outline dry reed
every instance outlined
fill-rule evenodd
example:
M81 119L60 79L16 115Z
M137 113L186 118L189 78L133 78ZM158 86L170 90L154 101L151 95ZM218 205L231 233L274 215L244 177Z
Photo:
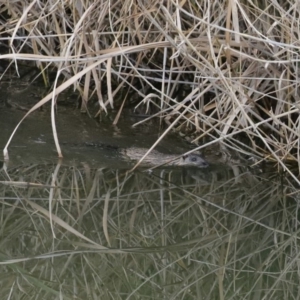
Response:
M29 113L50 100L54 108L58 94L71 85L82 95L82 111L86 111L91 95L97 95L100 113L116 105L117 94L124 96L120 111L134 93L138 95L145 109L154 104L160 109L155 115L165 120L170 125L166 132L171 129L186 131L195 135L193 142L197 143L208 137L212 144L220 142L244 153L252 153L262 158L271 158L288 171L285 162L299 162L299 124L298 89L299 41L299 6L295 3L269 0L259 1L193 1L189 0L147 1L136 0L112 1L24 1L0 1L2 16L0 23L1 41L7 40L9 53L1 55L0 59L7 59L17 67L20 60L33 60L43 73L51 66L57 70L57 77L52 92L35 105ZM58 152L61 155L55 127L54 109L52 111L52 124ZM248 146L241 147L238 141L241 135L247 138ZM58 78L62 78L66 81L57 87ZM3 154L8 157L6 146Z

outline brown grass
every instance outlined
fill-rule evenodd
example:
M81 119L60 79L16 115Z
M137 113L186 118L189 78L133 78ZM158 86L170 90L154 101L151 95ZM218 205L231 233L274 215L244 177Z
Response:
M0 30L2 37L7 37L9 53L1 56L0 59L8 59L17 67L19 60L30 60L35 62L45 76L46 68L53 67L57 70L57 79L63 77L65 82L58 86L55 80L52 93L43 98L31 111L51 100L54 107L58 95L66 88L73 85L82 96L82 111L86 111L92 95L96 95L99 103L99 114L116 105L120 106L120 112L132 95L137 94L146 108L153 104L160 109L155 115L164 119L172 129L186 131L195 135L194 143L202 143L206 137L212 143L220 142L246 154L253 153L262 158L273 159L286 170L286 162L299 162L299 128L298 85L299 39L298 6L287 2L280 4L271 0L257 2L239 1L134 1L130 0L120 1L25 1L4 2L0 7L5 16L1 18ZM242 146L237 142L241 135L247 139L248 147ZM115 103L119 94L124 96L123 104ZM55 135L55 121L53 112L53 130ZM55 140L60 155L59 142ZM186 93L178 95L184 88ZM3 154L8 157L6 147Z

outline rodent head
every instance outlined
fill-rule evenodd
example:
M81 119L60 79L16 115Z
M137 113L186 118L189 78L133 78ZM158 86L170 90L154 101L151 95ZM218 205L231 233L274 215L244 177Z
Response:
M198 154L189 154L182 156L182 157L180 161L181 166L182 165L186 165L200 167L202 168L207 167L209 166L208 162L201 156Z

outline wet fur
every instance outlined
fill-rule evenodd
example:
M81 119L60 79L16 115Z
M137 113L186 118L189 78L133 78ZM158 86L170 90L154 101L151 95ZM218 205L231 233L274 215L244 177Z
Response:
M161 165L186 166L192 166L201 168L209 166L208 164L202 156L198 154L190 154L181 156L177 155L165 154L159 152L155 150L153 150L144 158L143 163L144 165L148 165L155 166ZM126 156L131 160L138 161L144 156L148 149L144 148L131 148L122 150L122 154Z

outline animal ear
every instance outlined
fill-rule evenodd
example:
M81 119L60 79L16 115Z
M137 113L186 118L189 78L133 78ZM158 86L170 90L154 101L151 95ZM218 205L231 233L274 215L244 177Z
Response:
M182 155L182 158L185 159L187 158L187 155Z

